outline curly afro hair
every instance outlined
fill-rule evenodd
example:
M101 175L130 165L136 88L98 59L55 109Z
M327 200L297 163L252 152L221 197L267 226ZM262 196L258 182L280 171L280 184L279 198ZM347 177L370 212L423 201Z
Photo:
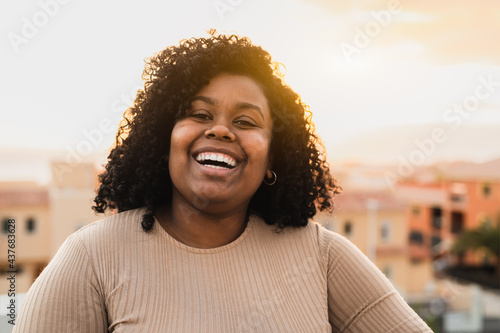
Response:
M155 208L172 200L172 183L168 172L159 162L163 156L169 154L171 133L176 121L184 117L192 99L200 89L209 83L210 79L222 72L248 76L260 84L268 101L273 121L273 133L271 143L272 166L279 179L274 186L261 185L250 202L249 212L261 216L267 224L274 225L279 229L291 226L305 226L318 210L332 210L333 196L340 191L331 175L324 153L324 148L315 134L310 111L295 92L284 83L279 63L273 61L269 53L258 46L252 44L250 40L236 35L217 35L211 30L209 38L193 38L181 41L180 46L171 46L147 59L143 74L144 88L138 91L133 104L124 114L104 171L99 177L100 183L93 208L96 212L103 213L108 209L124 211L141 207L147 207L141 223L143 231L150 231L154 223Z

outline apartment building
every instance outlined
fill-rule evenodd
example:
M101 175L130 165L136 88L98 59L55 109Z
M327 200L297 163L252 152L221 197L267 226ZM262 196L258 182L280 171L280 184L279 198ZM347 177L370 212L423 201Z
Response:
M6 255L8 243L9 220L13 219L15 223L15 254L16 280L16 293L22 293L27 291L33 282L57 251L60 246L69 235L83 226L98 219L91 208L96 178L96 171L94 165L90 163L81 163L77 165L68 165L64 163L54 162L52 166L53 176L50 184L42 185L32 182L0 182L0 219L2 223L2 230L0 234L0 251ZM2 260L0 264L0 290L7 291L9 282L6 278L8 267L8 261ZM58 172L64 169L64 173Z
M397 190L400 197L411 205L411 213L409 219L411 255L416 258L432 256L436 257L448 252L452 244L463 231L473 229L483 225L494 225L500 223L500 159L486 163L479 164L465 163L459 163L451 165L444 165L430 169L422 170L420 176L425 176L426 181L420 181L418 178L398 184ZM474 254L469 253L464 259L469 264L476 265L488 259L478 253Z
M333 214L318 214L315 220L331 230L343 235L356 245L362 252L366 254L391 281L402 295L408 298L419 298L433 288L433 280L432 259L428 257L423 257L416 260L410 256L410 247L409 238L410 230L408 222L411 211L411 206L401 200L391 191L357 190L353 192L347 191L336 197L336 209Z

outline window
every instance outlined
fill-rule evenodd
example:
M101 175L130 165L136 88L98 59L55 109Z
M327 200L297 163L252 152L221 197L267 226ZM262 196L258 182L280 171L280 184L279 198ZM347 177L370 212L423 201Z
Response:
M413 244L422 245L424 241L423 232L414 230L410 232L409 239L410 244Z
M442 225L442 209L439 207L433 207L431 213L431 223L433 228L437 229L441 229Z
M352 234L352 223L350 221L346 221L344 225L344 235L347 236L351 236Z
M450 197L450 200L453 202L458 203L463 202L465 201L465 197L463 195L459 194L454 194L452 193Z
M13 273L20 274L24 272L24 267L21 265L16 263L15 267L13 270L7 266L0 267L0 276L2 276L2 281L3 279L3 275L7 275L8 276Z
M462 232L464 225L464 214L461 212L452 211L451 216L451 233L456 234L458 234Z
M391 222L389 221L383 221L381 227L381 237L382 241L387 242L390 240L391 236Z
M491 193L491 185L487 183L486 183L482 185L482 195L486 198L490 197Z
M30 217L26 222L26 231L29 233L33 233L36 229L36 220L32 217Z
M9 221L10 219L8 218L4 218L2 221L2 233L6 234L9 233Z
M439 236L432 236L431 239L431 246L433 247L441 243L441 237Z

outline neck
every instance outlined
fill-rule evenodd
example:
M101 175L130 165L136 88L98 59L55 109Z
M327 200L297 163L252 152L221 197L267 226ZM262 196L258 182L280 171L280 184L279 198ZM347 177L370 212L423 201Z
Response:
M159 207L156 210L156 216L160 224L165 230L171 236L180 242L192 247L201 248L213 248L226 245L237 239L244 232L247 222L247 212L245 208L230 212L218 213L213 213L193 208L192 206L177 202Z

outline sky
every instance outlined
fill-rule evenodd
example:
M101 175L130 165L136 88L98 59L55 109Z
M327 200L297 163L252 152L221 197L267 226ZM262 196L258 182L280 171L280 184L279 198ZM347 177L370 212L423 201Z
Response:
M208 29L247 36L267 50L284 68L287 82L311 108L317 132L323 140L330 159L346 159L395 163L418 150L426 153L426 162L444 159L468 159L480 162L500 156L500 105L500 2L491 0L464 1L460 0L408 0L335 2L328 0L210 0L164 1L29 0L20 2L3 2L0 6L0 92L2 118L0 122L0 180L34 179L46 180L47 169L40 161L56 155L59 159L75 161L97 156L103 161L113 140L122 113L132 102L136 90L142 86L141 75L146 58L168 46L178 44L181 39L205 35Z

